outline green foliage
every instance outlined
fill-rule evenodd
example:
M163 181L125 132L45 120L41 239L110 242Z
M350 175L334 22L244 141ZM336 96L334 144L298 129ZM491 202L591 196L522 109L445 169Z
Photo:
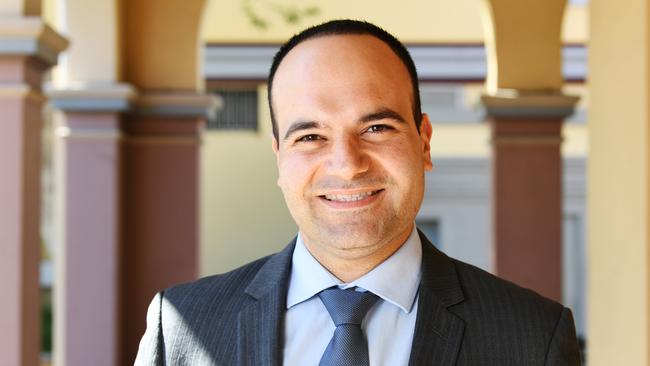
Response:
M270 19L275 15L280 17L284 23L292 25L298 25L306 18L318 16L321 10L315 5L311 5L304 7L300 7L294 4L281 4L277 2L264 2L257 0L242 0L242 10L252 26L261 30L267 30L272 24ZM269 11L264 12L265 9Z
M41 314L41 322L42 326L41 339L41 352L46 353L52 353L52 342L53 322L52 307L51 300L49 294L42 297Z
M252 5L250 0L244 0L242 3L242 9L244 13L254 27L260 29L266 29L269 27L269 23L264 19L260 16L257 13Z

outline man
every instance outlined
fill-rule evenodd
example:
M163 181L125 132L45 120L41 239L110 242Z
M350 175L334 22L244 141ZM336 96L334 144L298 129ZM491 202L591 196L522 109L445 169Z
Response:
M300 232L295 240L281 252L229 272L165 290L154 298L147 315L148 328L141 342L136 365L576 365L580 363L571 311L558 304L441 253L415 228L414 221L423 197L425 171L431 169L429 145L432 129L427 116L421 113L416 70L404 46L388 33L368 23L340 19L302 31L280 49L271 68L268 87L273 124L273 145L279 173L278 183Z

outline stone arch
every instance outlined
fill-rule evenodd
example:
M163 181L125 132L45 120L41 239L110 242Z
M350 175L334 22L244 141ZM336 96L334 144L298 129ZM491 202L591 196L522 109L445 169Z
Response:
M199 91L203 89L200 64L200 25L206 0L188 0L184 1L168 0L131 0L123 2L124 80L143 90L152 90Z
M488 93L494 93L499 89L513 89L522 91L559 90L563 82L561 70L561 27L567 0L529 0L525 1L509 0L482 0L481 5L488 64L488 73L486 83Z

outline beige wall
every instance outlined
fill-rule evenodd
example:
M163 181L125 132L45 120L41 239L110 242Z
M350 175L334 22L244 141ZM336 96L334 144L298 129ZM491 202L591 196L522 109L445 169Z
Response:
M428 43L435 42L458 43L483 43L483 34L480 15L480 5L482 0L460 0L448 1L402 0L398 2L379 2L372 0L350 0L308 1L300 2L285 0L270 2L249 1L260 16L269 22L269 28L264 30L254 27L244 13L243 5L247 1L232 1L208 0L203 25L203 39L208 42L223 43L279 43L285 41L288 37L309 25L336 18L356 18L374 22L391 32L403 41L410 43ZM587 12L585 6L570 6L564 19L563 36L564 41L573 43L584 42L587 38ZM304 17L302 21L296 24L289 24L284 21L277 11L273 10L275 6L290 8L296 5L300 10L315 5L320 10L318 15ZM406 15L395 16L397 11Z
M589 258L588 299L589 307L588 324L590 365L649 365L648 345L650 341L650 311L648 274L650 205L648 192L650 188L649 173L650 114L648 108L650 104L650 68L648 26L650 19L650 0L627 0L621 1L593 0L591 4L590 79L589 91L591 96L589 134L591 144L588 171Z
M435 166L435 158L444 157L455 157L464 158L489 157L491 149L490 142L490 127L486 124L434 124L433 129L433 134L431 142L431 154L434 159ZM585 157L588 146L588 137L586 133L587 128L586 124L565 124L563 127L563 136L564 142L562 148L562 153L564 157Z
M261 86L259 96L259 132L205 132L202 149L202 170L201 253L200 272L202 276L226 271L253 260L281 249L293 238L297 230L286 208L280 190L275 183L277 178L275 158L271 148L271 133L270 120L267 112L265 88Z

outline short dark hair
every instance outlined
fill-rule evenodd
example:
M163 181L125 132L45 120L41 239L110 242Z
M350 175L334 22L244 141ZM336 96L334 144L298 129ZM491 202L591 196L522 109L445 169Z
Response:
M346 19L329 21L306 29L290 38L278 51L274 57L269 73L267 87L267 94L274 137L278 141L279 135L277 124L272 103L272 87L274 78L277 70L282 61L289 52L296 46L304 41L315 38L333 35L369 35L377 38L389 46L402 62L408 71L411 80L413 99L413 115L417 129L419 130L422 117L420 98L418 77L415 65L407 49L402 43L389 33L383 29L369 22Z

